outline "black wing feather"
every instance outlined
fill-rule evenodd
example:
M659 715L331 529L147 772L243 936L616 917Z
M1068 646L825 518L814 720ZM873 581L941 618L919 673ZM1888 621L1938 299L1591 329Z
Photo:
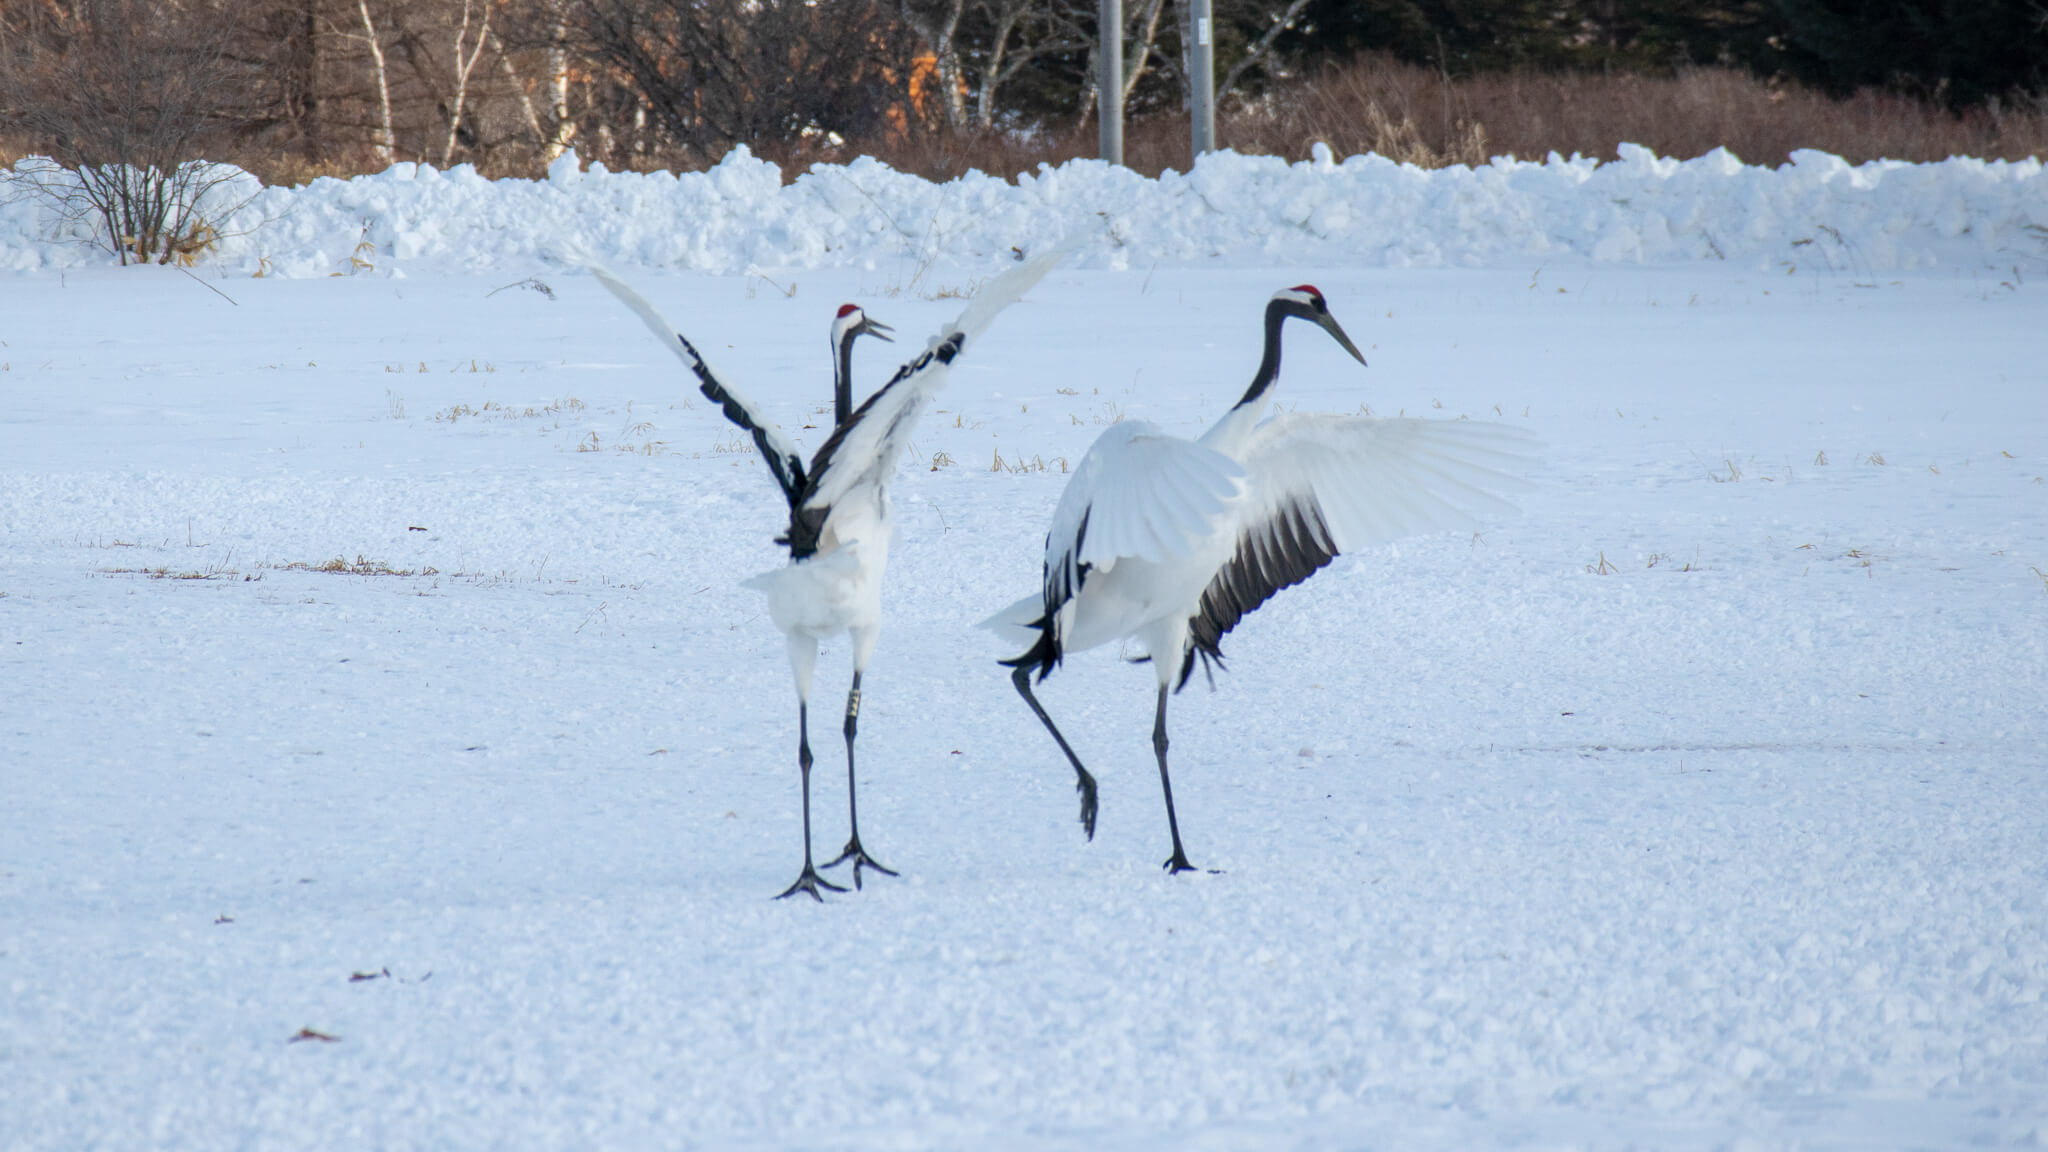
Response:
M796 489L791 492L791 524L789 530L775 542L789 546L793 559L802 559L815 553L831 508L827 506L812 508L805 505L835 462L837 454L846 438L868 417L878 402L900 384L920 372L936 357L940 363L949 365L961 350L965 337L964 332L956 331L949 334L935 346L899 368L890 381L865 400L847 421L839 424L813 457L807 474L803 470L800 461L791 458L798 481ZM898 422L915 418L917 414L912 406L899 411L895 418Z
M1055 620L1061 608L1075 597L1085 584L1093 566L1086 563L1068 565L1063 556L1056 575L1051 559L1045 561L1043 587L1044 614L1024 626L1037 629L1039 633L1031 648L1018 657L999 661L1002 666L1036 668L1041 683L1062 660L1063 650ZM1092 506L1083 512L1077 531L1066 556L1078 555L1085 542ZM1051 537L1048 532L1048 552Z
M675 338L690 355L692 370L699 380L699 392L718 406L728 420L750 433L760 453L795 512L801 493L807 488L807 475L801 458L793 453L783 455L776 452L768 432L754 421L752 414L731 396L687 338L678 331Z
M1282 503L1273 516L1247 527L1240 535L1234 555L1216 573L1202 595L1199 608L1190 621L1190 645L1205 665L1222 662L1220 639L1242 619L1283 589L1300 583L1339 555L1318 503L1309 495ZM1185 660L1177 689L1185 686L1196 661Z

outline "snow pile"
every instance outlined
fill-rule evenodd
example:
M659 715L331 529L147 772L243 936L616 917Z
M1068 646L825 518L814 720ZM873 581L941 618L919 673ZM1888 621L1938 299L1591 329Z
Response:
M1113 242L1087 259L1110 268L1252 263L1341 263L1381 267L1484 266L1506 260L1629 262L1725 260L1756 266L1819 264L1859 275L1944 265L2002 265L2048 258L2048 179L2039 160L1847 163L1835 155L1803 150L1778 169L1745 165L1724 149L1681 162L1626 144L1617 163L1564 157L1425 170L1367 153L1341 162L1322 144L1308 162L1221 152L1156 179L1086 159L1005 180L976 173L939 185L865 158L846 165L817 165L785 185L780 168L737 148L717 167L700 173L614 173L564 156L541 181L484 179L466 164L444 172L422 164L397 164L382 174L265 191L222 229L231 234L211 258L225 269L299 276L520 268L572 246L614 264L734 273L756 268L868 267L894 260L978 268L1104 220ZM18 192L0 196L0 269L19 271L97 263L103 256L65 236L34 199Z

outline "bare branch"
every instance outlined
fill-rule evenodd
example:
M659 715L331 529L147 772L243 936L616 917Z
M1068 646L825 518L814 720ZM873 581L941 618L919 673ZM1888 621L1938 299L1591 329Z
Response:
M1311 0L1291 0L1286 9L1247 50L1244 56L1231 68L1217 88L1214 99L1219 107L1245 71L1262 60L1278 37L1291 28Z
M464 58L464 42L469 33L474 5L473 0L463 0L461 23L455 34L453 49L453 63L455 78L454 95L447 112L448 130L440 164L445 168L450 164L461 127L470 76L484 49L489 36L490 9L488 0L482 6L481 22L473 49Z

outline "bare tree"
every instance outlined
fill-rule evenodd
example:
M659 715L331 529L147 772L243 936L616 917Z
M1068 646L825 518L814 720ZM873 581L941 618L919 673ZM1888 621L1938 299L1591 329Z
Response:
M994 124L998 109L997 98L1000 87L1046 57L1088 51L1093 47L1092 38L1073 16L1071 7L1051 0L978 0L979 14L988 22L985 41L979 46L974 121L984 129ZM1164 0L1146 0L1155 10Z
M1137 0L1123 8L1125 24L1123 40L1126 47L1122 78L1122 94L1127 113L1159 104L1162 89L1171 100L1184 70L1160 43L1165 0ZM1094 112L1099 98L1096 61L1095 26L1097 6L1094 0L1047 0L1064 24L1087 43L1080 67L1081 82L1074 112L1076 125L1083 124ZM1147 88L1152 90L1149 96L1140 95Z
M366 0L357 0L357 13L363 30L359 35L334 26L333 33L343 39L363 43L367 48L371 58L378 119L372 140L372 147L380 163L387 167L396 161L396 143L388 68L379 33Z
M448 128L441 161L443 168L450 164L462 124L464 105L468 95L470 77L485 48L490 30L490 7L488 1L462 0L461 19L454 36L453 51L454 92L446 114ZM473 11L477 13L478 24L473 45L465 57L464 40L470 35Z
M1152 61L1161 55L1158 46L1160 20L1163 8L1163 0L1145 0L1127 18L1133 27L1126 29L1125 38L1129 48L1124 70L1124 98L1127 104L1132 100L1140 83L1152 66Z
M548 133L542 126L539 114L527 85L497 31L490 31L489 40L495 51L496 63L510 84L518 101L523 118L534 138L537 149L544 149L548 143Z
M912 50L901 30L872 5L854 0L568 0L572 40L586 57L620 79L646 111L652 127L681 148L716 155L734 143L797 140L807 132L832 131L854 137L874 135L885 122L888 108L904 99Z
M306 158L317 158L326 146L322 8L331 0L257 0L242 7L242 31L229 50L235 67L257 80L242 135L247 143L296 152Z
M1268 24L1258 39L1254 40L1217 86L1214 98L1219 107L1248 69L1265 64L1275 40L1294 26L1312 0L1289 0L1285 8L1277 13L1267 12Z
M41 43L10 37L0 69L0 105L5 121L49 157L14 174L65 219L90 226L96 239L122 260L188 260L210 245L227 218L248 195L233 192L246 179L238 169L206 160L208 147L221 146L249 119L242 110L253 79L236 68L228 50L236 27L228 9L171 9L136 0L80 0L52 30L60 35Z
M913 30L933 57L947 123L958 126L966 121L965 89L960 54L960 26L967 9L967 0L898 0L897 13L903 24Z
M1034 123L1084 122L1094 113L1095 0L91 0L0 0L0 119L10 128L9 145L58 136L28 127L64 119L134 125L136 110L154 100L147 83L61 76L59 71L116 42L147 43L186 88L212 74L233 78L196 96L181 114L203 126L209 159L233 159L275 176L415 159L473 163L494 174L545 167L574 144L609 164L700 163L741 142L801 160L837 135L918 165L919 154L956 156L972 139L1007 148L984 130ZM1215 0L1220 99L1259 85L1305 46L1317 0ZM1123 101L1134 118L1166 111L1183 99L1186 0L1125 0ZM236 23L227 52L215 61L192 63L191 51L212 41L185 34L208 21ZM120 223L105 230L109 237L140 236L147 230ZM33 146L64 157L52 142Z
M508 4L503 19L493 26L493 36L500 39L498 47L500 66L512 84L524 120L536 141L541 163L550 163L564 153L577 136L580 128L570 109L572 67L588 65L576 52L569 21L570 0L517 0ZM527 62L523 69L515 58L515 54ZM530 82L538 74L538 84Z
M549 31L545 56L547 89L554 121L553 131L543 149L543 159L551 162L564 152L575 136L576 124L569 112L569 55L566 47L568 32L566 0L542 0L548 15Z

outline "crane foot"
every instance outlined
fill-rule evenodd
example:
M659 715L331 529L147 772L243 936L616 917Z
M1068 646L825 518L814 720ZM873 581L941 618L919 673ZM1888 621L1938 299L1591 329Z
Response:
M894 877L900 875L896 871L886 868L867 854L861 844L856 834L846 845L839 856L827 863L824 867L831 868L850 860L853 864L853 879L855 889L861 889L861 870L864 866L884 875Z
M807 862L803 871L795 883L775 898L780 899L786 898L800 891L807 893L822 904L823 898L819 890L821 888L837 892L846 892L846 888L831 883L820 877L814 868Z

